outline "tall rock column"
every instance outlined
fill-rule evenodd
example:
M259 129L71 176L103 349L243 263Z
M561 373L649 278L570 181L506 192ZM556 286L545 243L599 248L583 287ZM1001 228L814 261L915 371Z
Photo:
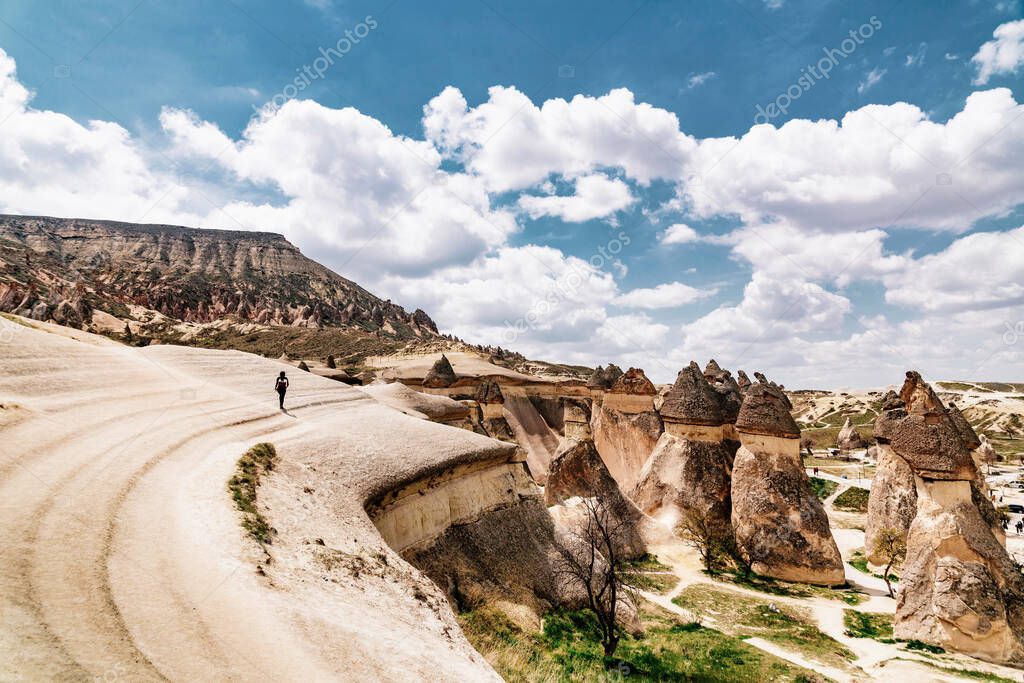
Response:
M762 381L751 385L746 389L736 428L742 445L736 455L732 477L731 492L733 507L731 520L738 546L747 557L756 573L784 580L824 585L838 585L846 583L842 559L832 535L824 508L811 488L800 458L799 447L800 431L789 411L786 398L779 387Z
M653 450L663 430L662 419L653 405L657 390L641 369L631 368L615 380L610 389L600 397L600 406L596 397L592 412L592 433L596 447L608 469L623 491L630 491L635 484L641 469Z
M713 388L694 362L679 372L673 387L666 395L660 411L666 429L642 469L632 495L634 502L646 513L674 525L688 516L697 516L724 541L732 538L731 474L733 461L738 446L732 424L723 408L728 399Z
M891 402L876 422L876 435L908 464L914 475L917 494L917 511L907 535L907 557L900 583L894 629L897 639L915 639L995 662L1024 665L1024 576L1015 566L984 517L971 491L978 473L959 427L931 388L917 372L908 372L897 402Z

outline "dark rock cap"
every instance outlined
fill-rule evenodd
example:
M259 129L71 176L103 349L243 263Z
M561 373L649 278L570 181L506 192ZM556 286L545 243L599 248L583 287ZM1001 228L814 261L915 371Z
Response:
M952 480L973 480L977 472L964 438L953 419L931 387L922 378L918 372L907 372L906 380L897 397L890 392L883 399L883 412L876 420L874 434L881 443L889 443L896 454L905 459L915 474L927 479Z
M966 447L970 450L975 450L981 446L981 441L977 434L969 422L955 403L951 403L948 409L948 415L964 442Z
M721 375L723 371L714 359L710 359L705 368L703 373L706 379L710 382L714 379L717 379L719 375Z
M737 373L737 383L741 391L745 391L752 383L747 375L744 370L739 370Z
M481 382L476 393L475 400L481 404L489 404L504 403L505 400L499 384L495 381L486 379Z
M695 425L720 426L727 422L721 406L722 398L708 382L694 361L688 366L680 371L672 387L665 397L660 412L664 420L680 423Z
M640 395L655 395L657 391L654 385L645 375L643 370L638 368L630 368L626 372L616 379L610 390L613 393Z
M443 353L441 358L436 361L424 378L423 383L423 387L434 388L442 388L451 386L456 380L456 375L450 362Z
M592 373L587 383L587 387L593 389L607 389L608 387L606 373L603 367L599 365Z
M781 390L766 383L759 382L748 387L736 423L736 429L744 433L789 438L799 438L800 430L788 409L785 396Z
M769 382L764 374L755 370L754 376L758 383L765 384L769 384Z
M613 386L616 381L625 373L615 364L609 364L605 370L605 375L608 387Z

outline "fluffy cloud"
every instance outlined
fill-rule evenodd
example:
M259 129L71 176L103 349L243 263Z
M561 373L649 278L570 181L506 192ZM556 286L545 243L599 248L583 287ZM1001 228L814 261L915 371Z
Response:
M196 214L188 210L190 191L175 180L172 173L154 170L161 160L139 147L128 131L114 123L96 120L83 125L60 113L31 108L32 95L17 79L15 61L0 49L0 113L2 129L0 136L0 211L13 213L160 221L176 218L195 218Z
M1024 114L1008 88L970 94L962 111L943 123L934 122L919 108L910 104L870 105L846 114L841 120L791 120L779 128L766 124L755 126L739 138L709 138L700 141L687 166L688 181L680 189L683 204L702 217L736 213L748 224L758 224L771 216L800 228L841 232L892 226L963 230L982 217L1001 214L1024 200L1024 127L1008 125Z
M709 289L703 290L678 282L660 284L652 288L642 288L634 289L615 298L614 303L620 306L631 308L654 309L672 308L682 306L712 296L717 293L717 289Z
M546 101L539 107L517 89L496 86L489 89L487 101L471 109L459 89L448 87L424 107L424 126L427 137L443 151L463 162L470 173L483 179L489 189L498 192L531 187L545 181L552 174L573 177L587 174L601 168L618 168L629 178L643 185L656 178L676 178L681 164L695 144L693 139L680 131L678 118L671 112L643 103L636 103L630 90L616 89L601 97L578 95L568 101L559 98Z
M442 171L440 154L429 143L394 135L386 126L354 109L331 109L310 101L293 100L253 120L237 142L231 140L216 128L187 112L164 110L160 120L179 152L214 161L241 181L273 188L288 199L275 205L237 201L224 210L250 225L276 227L325 257L328 262L375 282L375 270L385 263L391 271L422 274L454 264L468 264L491 249L502 245L517 226L511 213L493 209L482 182L465 174Z
M532 218L547 216L557 217L568 222L580 222L608 216L633 204L635 200L626 184L618 179L610 179L603 175L595 174L581 177L575 180L575 194L570 196L548 196L526 195L519 198L519 206Z
M659 242L664 245L683 244L694 242L699 240L699 235L694 229L685 224L679 223L669 226L659 237Z
M1014 307L1024 307L1024 227L1004 232L980 232L959 239L939 253L908 261L885 278L887 289L885 297L889 303L931 311L948 312Z
M1011 73L1015 73L1024 63L1024 19L1005 23L997 27L993 33L994 39L983 44L972 58L972 63L977 67L977 73L974 80L975 85L986 85L992 76Z

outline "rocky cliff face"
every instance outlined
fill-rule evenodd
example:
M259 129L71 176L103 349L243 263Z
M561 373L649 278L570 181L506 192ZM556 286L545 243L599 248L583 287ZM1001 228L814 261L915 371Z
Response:
M245 322L303 327L356 326L406 339L437 336L436 326L426 313L418 310L411 314L395 304L381 299L301 254L299 250L280 235L270 233L211 230L159 225L140 225L105 221L0 215L0 310L75 326L89 322L93 310L101 310L121 318L130 317L131 307L142 307L176 321L210 323L229 317Z

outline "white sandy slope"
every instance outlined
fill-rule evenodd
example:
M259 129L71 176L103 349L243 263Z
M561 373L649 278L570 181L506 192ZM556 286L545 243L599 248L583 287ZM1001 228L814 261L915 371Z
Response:
M306 680L495 680L497 675L463 638L440 591L387 548L363 510L366 500L429 471L483 457L499 457L512 447L464 431L405 416L342 384L293 371L288 414L279 413L272 385L281 364L246 354L172 347L128 348L83 333L36 323L33 330L0 319L0 648L0 681L72 680ZM259 440L275 443L281 463L259 491L277 535L267 554L243 533L225 485L241 453Z

